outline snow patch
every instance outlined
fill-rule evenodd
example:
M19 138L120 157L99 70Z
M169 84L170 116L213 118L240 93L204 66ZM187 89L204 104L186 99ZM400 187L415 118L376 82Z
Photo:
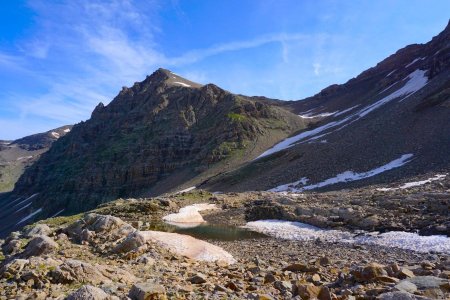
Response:
M63 212L64 212L65 209L63 209L59 211L50 217L51 218L55 217L59 215Z
M380 234L370 235L364 235L356 238L356 242L361 244L378 245L389 247L405 249L425 253L432 251L450 254L450 239L446 236L441 235L425 236L421 236L415 233L399 231L393 231Z
M354 109L359 106L360 106L359 104L354 106L339 112L338 112L335 114L333 115L336 117L346 113Z
M335 111L337 112L328 112L322 113L315 115L308 114L298 115L300 117L306 119L311 119L321 117L326 117L334 115L340 111Z
M191 85L181 82L179 82L177 81L172 83L176 84L186 87L191 87Z
M233 256L222 248L201 240L191 237L191 236L174 233L151 231L141 231L142 236L147 240L154 242L167 249L177 254L198 260L212 262L219 261L231 264L235 263L236 261Z
M319 238L326 241L333 242L379 245L389 247L405 249L425 253L432 251L450 253L450 238L443 236L421 236L415 233L411 233L399 231L388 232L382 234L365 232L362 234L355 235L349 232L337 230L326 230L310 225L298 222L275 220L258 220L260 221L248 222L244 227L257 232L283 239L302 241L311 241Z
M66 134L67 133L71 131L72 130L68 128L63 130Z
M275 192L287 191L294 192L301 192L306 190L310 190L326 186L344 182L350 182L365 179L379 174L392 169L400 167L409 162L413 155L414 154L404 154L399 158L379 167L366 172L356 173L352 171L346 171L335 176L318 183L306 186L298 187L298 185L304 182L303 178L298 181L278 186L269 190Z
M413 94L422 88L428 83L428 79L425 75L426 71L422 70L416 70L410 74L404 79L409 79L405 84L405 85L396 91L369 106L362 110L358 114L360 118L365 116L374 110L399 97L405 96L401 101L405 99Z
M37 193L33 194L33 195L18 203L11 207L13 208L26 202L31 200L33 198L39 194Z
M394 73L397 69L395 69L389 73L385 76L385 78L388 77Z
M304 177L299 180L294 182L283 185L281 185L269 190L269 191L274 192L284 192L289 191L296 190L296 186L297 186L300 184L305 185L309 180L308 178Z
M397 81L395 82L384 89L377 94L379 95L390 89L394 86L400 82Z
M17 225L22 223L30 219L36 215L37 214L39 214L42 210L42 208L39 208L39 209L31 213L27 216L23 218L18 222L15 224Z
M317 108L311 108L313 109L309 109L308 111L302 113L302 115L308 115L309 114Z
M244 227L248 229L268 235L283 239L303 241L311 241L320 238L330 242L336 242L344 240L352 240L352 234L350 233L337 230L325 230L311 225L298 222L277 220L260 220L258 221L248 222Z
M60 134L56 132L52 131L51 134L53 137L58 139L60 136Z
M15 211L15 213L17 213L23 210L31 205L33 203L29 203L24 206Z
M448 174L438 174L433 177L426 179L426 180L411 182L406 183L397 188L377 188L378 191L387 191L403 189L408 189L408 188L420 186L435 181L443 180Z
M405 68L407 68L417 62L418 61L423 60L427 57L422 57L424 58L417 58L412 61L412 62L405 66Z
M23 157L19 157L15 160L19 161L25 159L29 159L33 157L34 156L27 156Z
M203 203L195 204L184 207L180 209L178 213L170 214L162 218L164 221L170 224L181 227L195 227L204 223L205 221L199 212L205 210L209 210L218 209L215 204Z
M377 109L397 98L402 97L401 102L422 88L427 84L428 80L427 76L425 76L426 71L418 69L413 72L401 81L408 80L403 86L394 92L371 104L340 120L327 123L314 129L302 132L299 134L288 138L280 142L264 152L255 159L255 160L272 154L293 146L297 143L311 138L321 133L321 138L322 137L345 127L367 115ZM323 132L339 126L342 126L330 132L324 133Z
M179 194L191 191L197 188L195 187L197 186L194 186L187 188L179 191L174 194Z
M350 120L351 116L346 118L339 121L335 121L328 123L324 125L308 131L305 131L295 136L286 139L267 150L256 158L257 159L261 158L288 148L293 146L296 143L307 138L318 134L326 130L337 126L346 122Z

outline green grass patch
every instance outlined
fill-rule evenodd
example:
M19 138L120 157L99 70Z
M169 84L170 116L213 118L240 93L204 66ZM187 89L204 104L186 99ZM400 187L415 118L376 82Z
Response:
M207 191L201 190L193 190L193 191L182 193L175 195L175 198L182 200L186 200L192 202L207 201L213 194Z
M35 224L47 224L49 227L54 228L59 227L64 225L68 225L76 221L82 217L84 213L74 215L70 216L64 216L51 218L39 221Z
M235 113L228 113L226 116L233 121L238 122L242 122L247 120L247 117L243 115Z

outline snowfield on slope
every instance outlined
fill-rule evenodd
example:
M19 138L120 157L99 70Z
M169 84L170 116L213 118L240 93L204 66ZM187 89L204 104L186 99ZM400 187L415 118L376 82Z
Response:
M42 208L39 208L39 209L31 213L25 217L20 220L20 221L16 223L16 225L20 224L30 219L41 212L42 212Z
M434 181L439 181L444 179L449 174L438 174L433 177L429 178L428 179L419 181L411 182L406 183L397 188L377 188L378 191L389 191L393 190L406 189L423 185L430 183Z
M405 154L400 157L386 164L366 172L356 173L352 171L346 171L337 175L336 176L315 184L305 186L305 185L308 180L307 178L303 178L298 181L278 186L267 191L276 192L301 192L306 190L310 190L344 182L348 182L360 180L378 175L378 174L400 167L409 162L413 155L414 154ZM303 186L299 186L301 183Z
M311 130L304 131L297 135L288 138L275 145L261 154L256 159L261 158L291 147L298 143L303 141L307 142L308 138L313 140L316 135L321 134L322 137L335 131L322 133L330 129L336 128L335 132L359 120L375 110L398 98L403 97L400 101L404 100L424 87L428 82L428 78L425 74L427 70L422 70L418 69L413 72L403 79L403 81L407 80L403 86L394 92L373 103L338 121L333 121L318 127ZM343 126L335 128L341 125Z
M361 235L355 235L349 232L337 230L326 230L310 225L298 222L285 221L279 220L258 220L260 221L248 222L244 227L254 231L269 235L277 238L301 241L310 241L318 238L330 242L336 242L362 244L377 245L405 249L425 253L432 251L446 253L450 254L450 238L443 236L421 236L415 233L411 233L399 231L394 231L380 234L378 233L370 233L366 232Z

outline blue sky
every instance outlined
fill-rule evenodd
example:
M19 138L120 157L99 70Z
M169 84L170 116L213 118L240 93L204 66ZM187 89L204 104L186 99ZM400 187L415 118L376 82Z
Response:
M343 83L408 44L426 42L445 28L449 17L450 1L379 0L374 1L228 0L178 0L113 0L109 1L89 0L22 1L1 1L0 18L0 139L12 139L87 119L98 102L109 103L122 87L141 81L159 67L167 68L191 80L203 83L212 82L232 92L250 95L260 95L287 100L298 100L314 94L332 83Z

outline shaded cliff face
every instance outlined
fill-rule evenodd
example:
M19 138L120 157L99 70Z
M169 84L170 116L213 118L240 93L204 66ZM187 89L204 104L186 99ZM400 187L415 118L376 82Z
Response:
M99 104L93 112L90 120L75 125L69 134L59 140L20 178L10 199L34 197L24 202L20 206L32 204L21 212L24 216L37 211L36 217L50 216L58 212L71 213L87 210L103 202L127 196L154 195L169 191L181 185L196 185L206 178L231 169L256 157L259 152L293 132L304 127L304 122L295 115L277 106L273 101L234 95L211 84L202 86L182 78L167 70L160 69L143 81L130 88L124 88L109 105Z
M332 85L314 96L301 101L286 101L285 105L304 119L315 121L313 125L280 144L274 144L263 157L240 169L209 181L203 187L211 190L230 191L263 190L290 190L298 192L325 189L339 189L378 183L385 183L429 172L438 172L447 173L450 167L450 67L450 23L445 30L425 44L407 46L358 76L341 85Z

